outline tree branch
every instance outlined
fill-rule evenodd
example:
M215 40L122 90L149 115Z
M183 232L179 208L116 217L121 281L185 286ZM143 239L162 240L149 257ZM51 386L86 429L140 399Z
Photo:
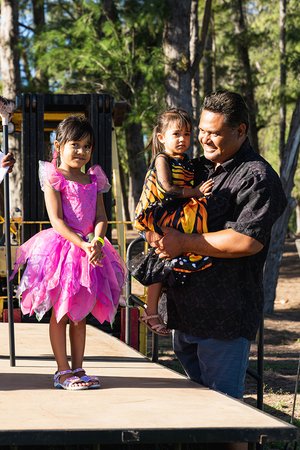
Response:
M193 78L203 56L206 40L208 32L211 15L211 12L212 0L206 0L201 29L201 34L198 46L197 47L194 60L191 64L190 72L191 74L192 79Z
M18 26L19 26L34 33L35 31L33 28L20 22L18 22Z

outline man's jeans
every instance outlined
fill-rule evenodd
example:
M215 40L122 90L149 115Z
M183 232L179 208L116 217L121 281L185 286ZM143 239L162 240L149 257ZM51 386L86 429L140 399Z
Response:
M189 335L180 331L176 330L173 333L173 345L174 351L189 378L194 381L210 388L224 393L236 398L243 398L244 386L250 348L250 341L242 337L231 340L205 339Z

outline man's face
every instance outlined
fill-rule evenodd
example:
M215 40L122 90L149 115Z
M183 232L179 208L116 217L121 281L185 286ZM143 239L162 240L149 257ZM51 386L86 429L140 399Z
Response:
M220 113L215 113L204 109L201 114L199 125L199 136L198 134L199 141L203 148L205 158L218 165L230 159L240 148L246 137L246 125L243 123L237 127L233 128L226 124L225 121L224 115Z

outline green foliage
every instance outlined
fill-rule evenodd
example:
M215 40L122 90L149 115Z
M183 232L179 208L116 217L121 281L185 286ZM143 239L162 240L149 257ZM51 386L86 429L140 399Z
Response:
M154 116L161 108L163 95L163 64L161 46L163 23L163 7L159 0L142 1L138 0L112 1L114 15L106 11L102 1L46 0L46 26L41 30L29 31L25 28L22 37L23 44L31 71L27 77L27 89L35 89L34 73L41 68L49 80L51 92L64 93L109 92L117 101L122 100L129 104L130 112L124 127L133 122L142 122L146 134L150 133ZM22 4L23 11L22 18L27 27L32 27L27 1ZM126 167L126 152L124 140L121 140L119 145L122 158Z
M51 92L79 93L90 92L109 92L118 100L126 100L131 108L124 127L134 122L142 124L144 136L149 136L157 112L164 108L164 64L162 50L162 40L166 3L159 0L84 0L45 0L46 26L35 30L32 17L32 1L20 0L19 5L22 60L24 90L40 90L35 75L41 69L49 79ZM279 77L279 0L243 0L247 31L239 37L248 46L258 112L259 145L263 154L278 171L279 165L279 108L280 104ZM245 82L245 76L237 52L235 27L233 19L237 3L232 0L221 0L213 3L213 20L215 88L225 88L240 91ZM296 99L300 91L300 42L299 38L300 20L298 0L288 0L287 5L286 27L287 85L285 93L287 101L287 124L289 124ZM126 167L125 139L120 139L120 149ZM199 24L202 20L204 2L199 2ZM295 188L294 193L300 198L300 191ZM111 7L110 11L106 10L108 3ZM296 176L299 186L299 172ZM188 55L182 55L183 61Z
M280 163L279 158L279 138L280 76L279 67L280 63L279 40L279 0L258 0L248 1L244 0L244 7L247 32L241 37L248 46L258 112L257 117L257 123L259 131L259 146L263 155L278 172ZM222 0L213 4L213 22L215 74L215 88L241 91L241 87L245 82L245 75L237 53L236 40L233 17L236 3L232 0ZM299 4L298 0L291 0L287 2L286 31L287 75L287 85L285 93L287 104L287 140L288 134L288 126L290 122L296 99L300 92L300 48L299 31L300 27ZM300 190L295 187L293 194L300 197ZM299 170L296 176L296 183L299 187Z
M34 51L37 56L38 66L43 67L50 79L52 90L58 92L109 92L118 100L125 100L129 102L132 112L131 120L140 116L148 110L149 104L154 103L161 97L161 85L163 77L160 43L162 30L162 23L158 16L153 16L154 10L159 11L159 2L151 2L132 1L126 2L118 2L118 14L117 21L110 20L103 9L102 2L87 1L83 2L70 1L54 2L48 2L47 27L39 36L34 45Z

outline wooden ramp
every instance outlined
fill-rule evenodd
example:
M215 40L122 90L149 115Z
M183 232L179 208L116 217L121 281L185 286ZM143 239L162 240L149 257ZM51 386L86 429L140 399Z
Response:
M9 367L8 324L0 323L0 446L13 445L21 446L30 445L117 444L136 443L143 444L207 442L248 442L250 448L255 442L284 440L289 441L296 439L297 429L289 425L240 402L191 382L183 376L150 361L117 339L88 325L85 365L88 373L101 377L102 389L81 391L74 392L54 389L52 379L56 369L49 342L47 324L15 324L16 354L16 367Z

